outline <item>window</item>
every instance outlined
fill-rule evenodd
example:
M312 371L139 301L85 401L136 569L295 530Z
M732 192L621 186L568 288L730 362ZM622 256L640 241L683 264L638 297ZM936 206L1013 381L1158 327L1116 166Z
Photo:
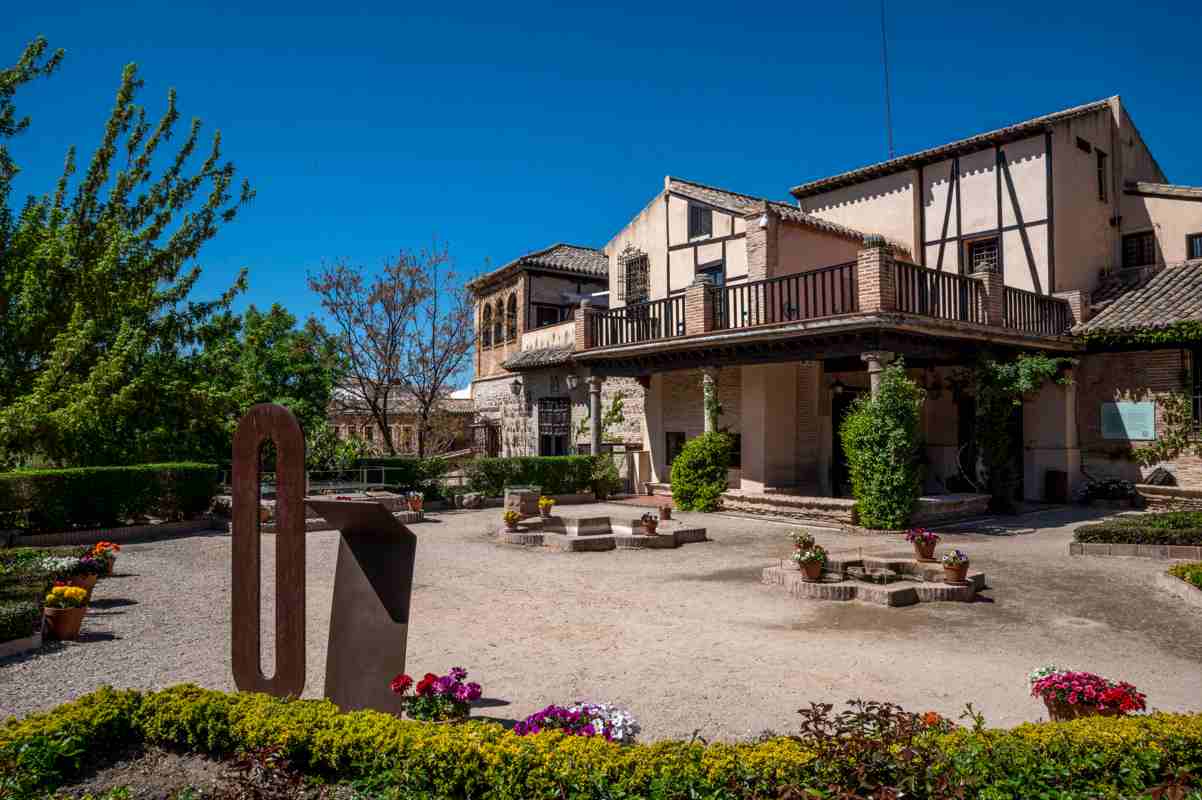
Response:
M539 456L552 456L567 455L570 429L570 400L566 398L543 398L538 401Z
M712 235L712 210L708 208L696 205L689 205L688 210L688 238L692 238Z
M1102 202L1107 202L1108 198L1107 183L1107 172L1106 167L1107 159L1107 155L1100 150L1096 150L1097 166L1098 199Z
M998 272L1000 267L999 248L998 238L989 238L969 242L967 263L971 273L984 272Z
M647 300L649 293L649 259L647 254L632 245L628 245L619 256L618 263L619 270L618 299L630 303L635 303Z
M723 261L702 265L697 268L696 274L708 276L713 287L720 288L725 285L725 266ZM721 290L713 294L715 320L726 320L726 293ZM683 335L684 320L678 323L677 335ZM721 327L726 327L725 321Z
M1186 236L1186 259L1202 259L1202 233L1195 233Z
M1147 231L1122 236L1122 268L1131 268L1151 265L1156 263L1156 243L1154 231Z
M534 309L535 313L535 328L557 324L561 321L567 318L567 310L559 306L547 305L536 305Z
M670 470L671 466L675 459L682 451L686 442L686 434L683 432L672 432L670 431L665 433L666 455L666 462Z
M551 395L559 395L561 392L561 377L557 374L552 374L549 378L549 390Z
M731 454L730 467L741 469L741 434L732 434L732 449Z
M374 438L374 427L369 425L363 427L363 437L365 441L369 443L373 442Z
M493 321L493 331L492 336L494 345L498 346L502 345L504 338L504 307L502 302L499 298L496 303Z
M1076 146L1081 150L1086 153L1092 153L1092 147L1090 143L1086 140L1080 137L1077 137L1076 142Z
M516 339L518 331L517 312L517 306L516 295L511 294L507 302L506 319L507 340L511 341Z
M482 314L481 331L481 337L482 347L487 348L492 347L492 329L493 313L491 305L485 304Z

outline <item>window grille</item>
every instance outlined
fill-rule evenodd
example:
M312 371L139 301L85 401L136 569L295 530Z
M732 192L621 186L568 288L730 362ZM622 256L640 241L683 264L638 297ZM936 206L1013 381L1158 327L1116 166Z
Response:
M999 272L999 241L995 238L969 242L969 256L968 260L971 272Z
M511 341L516 339L518 330L517 313L517 306L516 295L510 294L507 304L506 318L507 340Z
M1123 259L1123 267L1128 268L1152 265L1156 263L1156 239L1153 231L1124 235L1122 239Z
M499 298L496 303L495 315L493 321L493 331L492 335L494 344L500 346L504 340L504 308L501 300Z
M1202 259L1202 233L1188 234L1186 240L1186 257L1191 260L1196 259Z
M491 305L486 304L482 312L481 335L482 347L487 348L492 347L492 332L493 314Z
M628 245L619 256L618 262L618 299L627 303L634 303L646 300L649 295L649 259L647 254L632 245Z
M703 206L695 205L689 205L688 210L688 237L692 238L712 235L712 210Z

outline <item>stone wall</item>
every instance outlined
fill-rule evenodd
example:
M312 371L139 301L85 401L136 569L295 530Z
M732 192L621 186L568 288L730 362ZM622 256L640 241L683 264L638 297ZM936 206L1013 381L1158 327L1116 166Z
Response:
M1078 417L1083 466L1086 473L1094 478L1117 477L1141 483L1157 466L1142 468L1127 456L1131 446L1141 446L1146 443L1102 438L1101 407L1103 402L1122 401L1153 401L1169 392L1190 392L1187 382L1191 368L1189 351L1168 349L1163 350L1089 354L1083 357L1075 371L1077 385ZM1179 486L1202 488L1202 460L1191 453L1159 465L1173 474ZM1162 407L1157 403L1156 429L1158 436L1163 429Z

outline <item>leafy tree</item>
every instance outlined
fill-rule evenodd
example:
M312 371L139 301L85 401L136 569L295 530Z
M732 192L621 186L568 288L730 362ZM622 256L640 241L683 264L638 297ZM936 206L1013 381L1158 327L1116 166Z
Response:
M415 417L419 458L426 455L431 438L441 440L440 409L468 365L474 338L472 301L452 269L447 249L437 246L417 252L403 251L376 275L341 261L309 275L309 287L320 296L321 305L333 321L347 367L351 392L350 405L367 411L375 421L387 454L397 454L391 421L400 409Z
M877 393L858 397L842 424L840 434L849 469L859 522L867 528L896 529L906 527L920 493L922 474L920 459L921 413L925 391L906 375L904 365L898 362L883 370Z
M222 159L220 132L213 134L206 154L195 163L202 123L194 118L182 141L157 175L152 167L180 120L174 90L168 94L166 112L153 124L135 100L142 84L132 63L124 69L114 105L97 148L77 180L75 149L68 150L64 169L52 192L27 199L18 211L11 202L12 180L18 169L4 142L28 128L29 119L17 116L13 98L21 85L51 74L61 61L62 51L50 53L44 38L28 45L15 65L0 72L0 449L58 463L95 464L182 457L218 447L213 423L227 403L218 386L195 382L195 353L206 337L217 335L230 324L221 318L246 281L243 271L227 292L209 301L189 299L201 272L194 262L201 248L255 196L245 179L237 186L235 165Z

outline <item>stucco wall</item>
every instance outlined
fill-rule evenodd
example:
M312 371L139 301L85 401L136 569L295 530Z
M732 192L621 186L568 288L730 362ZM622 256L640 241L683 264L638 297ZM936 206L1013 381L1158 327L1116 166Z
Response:
M810 227L790 224L780 224L777 235L778 262L774 269L770 266L770 276L777 276L804 272L823 267L856 260L861 244L844 237L816 230Z
M520 337L522 351L555 347L574 346L575 340L575 319L569 319L561 323L526 331Z
M1123 233L1132 233L1149 230L1154 231L1157 239L1158 263L1176 263L1186 260L1186 235L1202 233L1202 199L1191 199L1129 194L1125 194L1122 201L1123 213Z
M658 193L656 197L610 240L603 249L610 261L609 274L610 308L625 304L618 294L619 257L629 243L648 254L650 275L650 298L655 299L665 297L668 293L667 218L663 193Z
M799 203L801 208L818 217L867 233L881 234L890 240L906 244L912 254L918 252L915 240L914 209L914 187L917 182L917 169L871 180L804 198Z
M1118 263L1117 234L1109 222L1117 209L1116 190L1113 178L1115 166L1114 127L1111 110L1105 110L1059 123L1053 131L1054 217L1055 223L1056 291L1095 288L1100 270ZM1078 137L1107 153L1111 174L1106 203L1098 199L1096 152L1086 153L1077 146Z

